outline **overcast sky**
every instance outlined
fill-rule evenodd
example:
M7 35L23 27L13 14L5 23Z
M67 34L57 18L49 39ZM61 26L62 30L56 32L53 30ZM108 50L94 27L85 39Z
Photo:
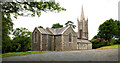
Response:
M60 3L61 7L63 7L68 10L64 11L63 11L59 13L49 12L48 13L42 12L41 16L39 17L35 16L37 17L23 17L19 16L18 19L15 19L13 20L14 24L14 29L17 28L24 27L28 29L32 32L33 31L35 27L39 26L43 26L44 28L49 27L53 26L52 25L52 24L59 23L63 25L68 21L73 21L76 26L77 26L77 19L78 17L80 20L81 13L81 9L83 4L84 15L86 20L88 17L88 27L89 35L89 39L93 39L91 38L93 37L97 34L99 25L103 23L105 21L111 18L116 19L114 20L118 20L118 3L120 0L54 0L59 3ZM75 31L77 32L77 27L76 27Z

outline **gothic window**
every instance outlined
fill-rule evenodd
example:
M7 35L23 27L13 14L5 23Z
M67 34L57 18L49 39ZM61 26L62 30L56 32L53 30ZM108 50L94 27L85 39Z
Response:
M80 33L79 37L80 35L80 39L82 39L82 30L78 31L80 32L79 35Z
M70 32L69 37L69 42L71 42L71 39L72 37Z
M35 42L37 42L37 32L35 32Z

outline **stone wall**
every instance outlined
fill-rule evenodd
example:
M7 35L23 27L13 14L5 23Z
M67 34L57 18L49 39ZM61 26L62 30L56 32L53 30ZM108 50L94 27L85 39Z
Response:
M59 51L63 50L62 49L61 36L62 35L56 35L58 36L54 36L54 40L55 40L54 44L54 48L56 49L53 50Z
M77 36L73 29L71 27L67 29L63 35L63 50L70 50L77 49ZM72 34L72 38L70 39L72 39L70 43L69 40L69 36L70 32Z
M73 36L73 48L72 49L76 50L77 48L77 37L75 36Z
M35 30L32 34L32 39L31 50L34 51L39 51L40 49L40 36L41 38L40 33L38 30ZM37 32L37 42L35 42L35 32Z
M88 44L88 49L92 49L92 43L90 44Z
M79 43L78 45L78 49L82 49L80 50L84 49L87 49L88 48L88 44L84 43Z
M88 48L88 50L91 49L92 49L92 44L90 43L78 43L77 45L77 49L81 50L85 50L86 49L87 50Z
M47 51L48 49L48 38L49 36L45 34L42 34L42 49L43 51Z
M52 40L53 36L49 35L48 42L48 50L51 51L52 49Z

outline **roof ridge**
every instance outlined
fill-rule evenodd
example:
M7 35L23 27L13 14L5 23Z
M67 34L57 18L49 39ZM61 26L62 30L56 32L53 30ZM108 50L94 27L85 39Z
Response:
M62 30L64 28L68 28L67 27L63 27L59 30L58 31L58 32ZM64 29L64 30L65 30L66 29ZM62 31L62 32L63 32L64 31Z

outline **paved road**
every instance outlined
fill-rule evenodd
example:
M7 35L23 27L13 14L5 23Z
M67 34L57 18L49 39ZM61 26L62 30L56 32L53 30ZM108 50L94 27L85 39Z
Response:
M3 61L118 61L118 49L105 49L103 50L88 50L74 51L69 51L55 52L47 53L33 54L28 55L24 56L20 56L12 57L3 58Z

